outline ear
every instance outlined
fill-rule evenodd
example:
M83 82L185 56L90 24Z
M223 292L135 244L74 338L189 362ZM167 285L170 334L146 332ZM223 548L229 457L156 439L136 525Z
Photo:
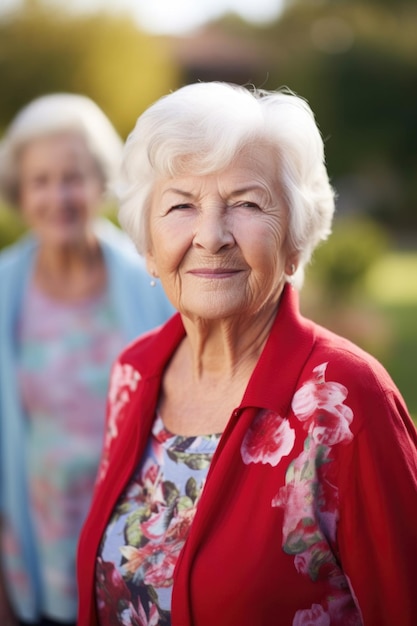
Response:
M296 272L299 265L299 256L297 253L293 253L288 256L286 260L285 267L285 273L287 276L291 276Z
M146 266L149 274L155 278L159 277L158 276L155 259L152 251L148 251L145 255Z

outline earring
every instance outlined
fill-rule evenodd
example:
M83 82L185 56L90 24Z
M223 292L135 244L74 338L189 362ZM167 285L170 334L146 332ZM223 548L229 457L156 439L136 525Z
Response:
M290 267L290 271L288 275L289 277L287 280L287 281L292 287L294 284L294 276L293 276L296 270L296 268L294 264L291 264Z
M155 287L156 285L156 279L155 281L156 276L154 271L152 271L151 274L152 278L151 276L150 285L151 287Z

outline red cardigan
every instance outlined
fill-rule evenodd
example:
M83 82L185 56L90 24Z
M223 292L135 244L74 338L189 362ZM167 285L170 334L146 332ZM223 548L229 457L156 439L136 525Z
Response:
M415 587L417 562L417 434L398 390L382 366L358 347L299 316L297 293L287 285L268 340L240 404L232 414L215 454L191 529L175 570L172 605L172 626L329 626L417 626L417 595ZM78 626L98 625L95 604L95 570L97 549L114 506L143 453L153 421L164 367L185 334L181 319L177 314L165 326L139 339L124 351L113 369L109 394L107 435L93 503L80 540L78 555L79 611Z

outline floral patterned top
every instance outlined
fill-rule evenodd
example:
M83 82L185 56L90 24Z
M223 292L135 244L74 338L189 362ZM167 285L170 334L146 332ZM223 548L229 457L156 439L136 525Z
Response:
M36 534L42 581L43 613L57 620L75 620L77 611L77 596L75 572L75 555L79 532L89 507L103 441L105 406L110 366L124 343L107 291L73 304L61 303L44 294L31 282L26 293L19 326L18 376L20 393L28 420L27 425L25 447L28 486L32 517ZM26 592L26 570L21 558L21 550L12 526L7 524L2 549L8 579L16 597Z
M104 535L98 554L96 574L96 592L99 621L103 624L141 624L167 626L171 623L170 614L174 568L193 519L212 457L221 435L186 437L174 435L165 429L161 417L157 416L155 420L142 462L138 466L131 481L117 503Z

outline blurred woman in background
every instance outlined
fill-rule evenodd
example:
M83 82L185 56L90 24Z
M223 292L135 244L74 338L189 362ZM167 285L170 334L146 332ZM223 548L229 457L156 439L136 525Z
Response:
M2 576L0 582L0 623L4 626L20 623L41 624L75 624L77 608L75 576L75 551L79 532L88 508L102 444L107 384L111 363L122 347L137 335L163 322L173 310L158 286L151 290L149 278L130 241L110 222L97 218L109 185L119 167L122 142L109 120L91 99L77 94L52 94L35 99L18 114L9 127L0 146L0 191L6 201L18 210L30 233L0 255L0 500Z

